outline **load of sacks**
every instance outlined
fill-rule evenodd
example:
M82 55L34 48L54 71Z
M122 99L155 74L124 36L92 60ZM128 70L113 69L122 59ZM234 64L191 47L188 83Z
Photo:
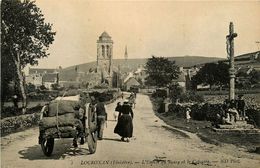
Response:
M65 137L69 137L73 136L74 137L76 133L75 129L76 125L80 122L82 126L82 124L80 120L83 116L83 112L79 110L80 106L79 102L75 101L63 100L54 100L49 103L47 112L46 117L43 117L39 124L39 126L40 130L45 132L46 135L55 135L62 134L64 138Z

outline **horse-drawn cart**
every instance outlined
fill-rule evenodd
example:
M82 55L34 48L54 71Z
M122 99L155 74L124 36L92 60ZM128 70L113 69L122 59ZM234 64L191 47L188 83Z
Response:
M42 114L39 127L40 129L39 143L41 146L43 153L47 156L51 156L54 146L54 139L67 138L73 138L73 144L75 148L77 145L77 140L80 139L80 144L84 144L85 141L88 145L88 149L91 154L95 153L97 146L97 118L96 113L91 103L87 103L85 102L83 110L84 110L83 115L80 119L75 119L75 115L79 114L77 110L79 109L75 110L75 106L79 103L80 96L76 97L75 96L71 97L63 97L50 102L47 108L47 113ZM81 131L77 125L81 125Z

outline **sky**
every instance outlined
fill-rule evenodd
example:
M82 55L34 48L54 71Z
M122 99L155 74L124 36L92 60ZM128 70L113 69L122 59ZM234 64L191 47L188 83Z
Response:
M49 49L50 56L39 61L38 68L56 68L59 66L66 67L93 61L96 61L97 41L98 37L105 31L111 36L114 43L113 50L113 59L123 59L125 47L127 44L128 54L128 58L150 58L152 55L169 57L172 56L184 56L188 55L218 57L226 58L226 38L230 21L234 22L234 28L238 36L235 40L235 55L257 51L258 47L255 41L260 41L260 1L251 2L211 1L192 1L188 2L170 1L98 1L76 0L36 0L36 4L42 11L46 22L53 24L53 29L56 33L55 40Z

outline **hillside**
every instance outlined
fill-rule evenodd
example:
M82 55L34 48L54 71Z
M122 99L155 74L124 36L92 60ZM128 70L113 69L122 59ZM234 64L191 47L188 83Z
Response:
M235 57L235 65L239 67L245 67L249 66L253 67L257 68L255 67L260 67L260 51L255 51L257 52L248 53L240 55ZM222 61L227 63L230 60L226 59Z
M212 62L220 60L222 60L221 58L211 57L191 56L185 56L181 57L168 57L169 60L177 62L176 63L176 65L184 67L188 67L193 66L199 64L203 64L208 62ZM123 59L114 59L113 62L113 66L117 68L119 64L121 67L121 71L125 72L127 70L134 70L139 67L137 66L144 65L145 65L147 61L147 59L128 59L127 61ZM96 65L96 60L95 62L91 62L77 65L71 66L63 69L62 72L64 72L68 73L71 71L75 71L76 67L78 72L88 72L90 68L94 69Z
M197 65L202 65L206 63L220 61L227 62L228 60L226 59L214 57L191 56L183 56L181 57L167 57L170 61L175 61L176 65L177 65L181 67L189 67ZM75 81L76 76L76 71L85 73L92 69L94 70L96 67L96 61L93 62L85 63L68 67L61 70L60 75L60 79L62 80L71 81ZM143 59L128 59L127 61L123 59L114 59L113 62L113 67L116 71L118 66L119 64L122 72L120 73L124 73L136 70L139 66L143 66L147 63L147 58ZM259 63L260 56L256 59L251 59L256 57L255 56L259 51L255 52L254 52L241 55L235 57L235 64L241 66L247 66L260 67L260 61Z

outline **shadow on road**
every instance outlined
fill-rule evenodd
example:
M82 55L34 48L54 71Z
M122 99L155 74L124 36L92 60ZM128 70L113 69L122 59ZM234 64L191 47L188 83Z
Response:
M118 122L115 120L106 120L112 122Z
M113 138L103 138L103 140L116 141L123 142L119 139Z
M53 152L51 156L49 157L45 156L44 153L43 153L40 145L35 145L19 151L18 153L21 155L20 159L37 160L49 160L53 159L54 160L63 159L67 157L81 155L89 155L90 153L87 146L87 142L83 145L79 145L79 147L77 148L72 147L72 139L67 139L65 140L55 140L55 142Z

